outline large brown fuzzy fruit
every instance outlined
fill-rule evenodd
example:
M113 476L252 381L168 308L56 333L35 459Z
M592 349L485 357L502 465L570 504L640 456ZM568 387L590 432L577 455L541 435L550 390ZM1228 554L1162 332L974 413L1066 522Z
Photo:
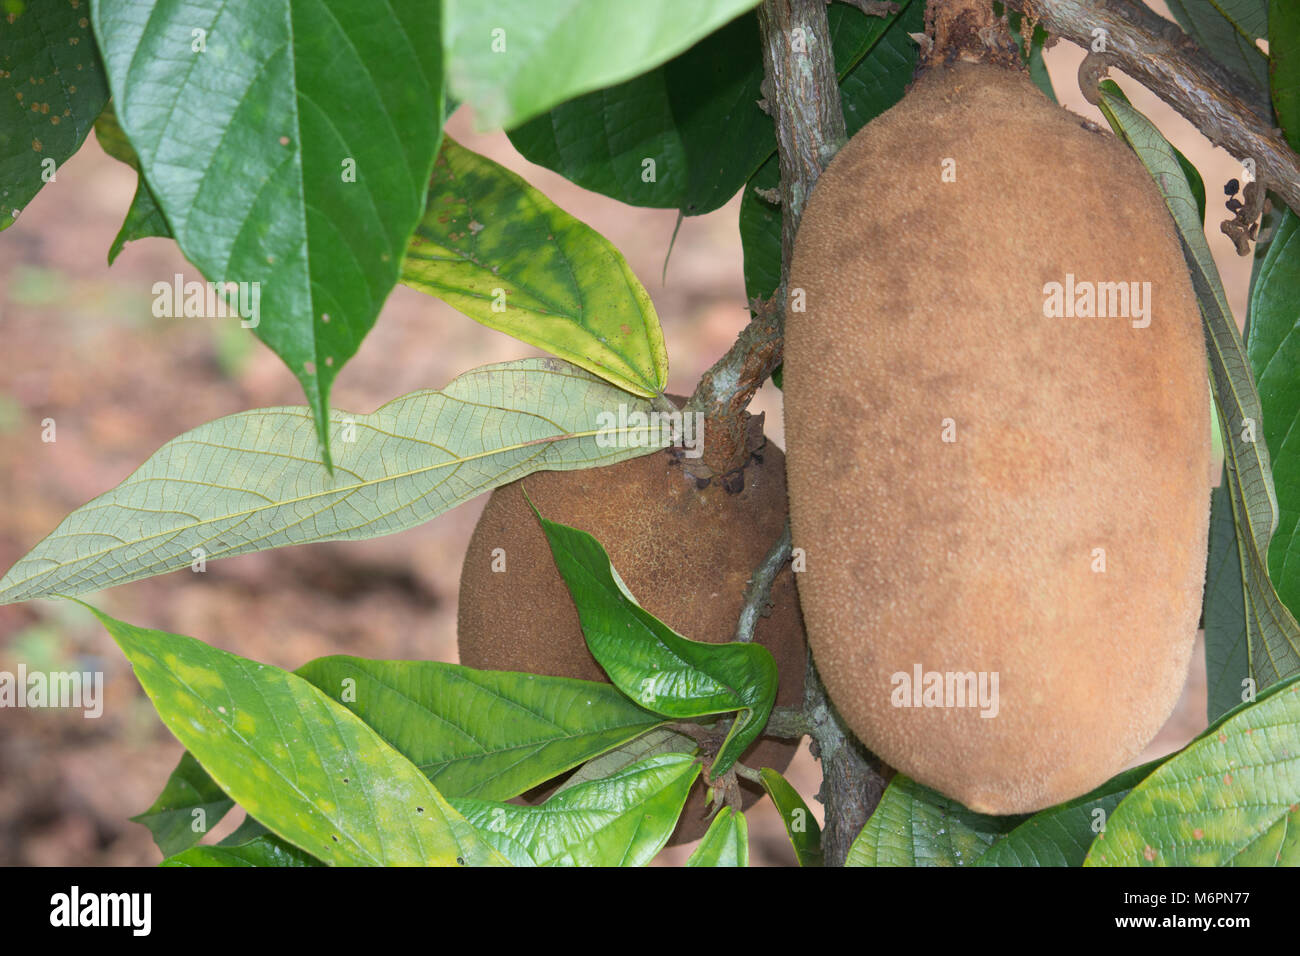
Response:
M785 361L785 404L794 543L806 550L807 570L797 577L810 645L833 702L862 741L890 765L978 811L1001 814L1032 811L1084 793L1119 771L1152 739L1180 697L1195 637L1205 569L1209 489L1210 428L1205 355L1198 309L1168 211L1140 162L1114 138L1049 102L1023 74L984 64L960 63L926 72L901 103L869 124L837 155L812 193L797 236L790 286L806 294L806 313L788 316ZM1130 317L1047 317L1048 289L1078 283L1150 283L1150 325L1129 305ZM906 693L919 668L922 689L947 673L998 676L998 709L959 706L956 683L940 698Z
M774 445L764 444L743 469L743 490L733 493L717 477L702 488L670 451L662 451L606 467L565 472L538 472L493 492L471 539L461 579L458 630L460 663L477 668L520 671L591 680L608 680L586 647L573 599L555 565L547 540L521 492L522 486L543 517L589 532L604 545L616 570L640 604L688 639L718 643L733 640L744 588L753 571L780 536L788 513L783 454ZM773 582L771 616L759 619L754 638L772 652L779 669L778 706L801 704L806 650L793 576L787 566ZM760 738L741 759L748 765L785 770L798 747L794 741ZM703 835L708 826L703 787L696 785L670 844L686 843ZM493 551L504 548L506 571L492 572ZM743 782L744 805L750 805L762 792Z

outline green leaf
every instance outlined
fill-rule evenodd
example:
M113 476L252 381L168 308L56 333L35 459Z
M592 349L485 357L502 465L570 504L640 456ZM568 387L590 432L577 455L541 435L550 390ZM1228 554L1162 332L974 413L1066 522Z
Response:
M527 159L554 170L579 185L633 205L680 209L685 215L700 215L722 207L776 150L772 119L760 107L763 77L762 45L756 16L744 16L705 38L664 65L621 84L566 102L510 132L511 141ZM826 10L832 45L841 77L862 58L897 16L869 17L846 5L837 3ZM653 160L653 178L645 161ZM904 8L915 0L901 0Z
M1262 91L1268 88L1269 60L1254 42L1268 34L1268 0L1167 0L1167 5L1174 18L1192 38L1216 60ZM1266 105L1262 95L1259 103Z
M79 148L108 98L108 88L84 6L78 7L64 0L9 0L0 11L0 167L0 231L8 227L47 181L57 182L59 169Z
M1085 866L1300 866L1300 680L1292 679L1271 689L1254 703L1235 712L1139 783L1111 816L1103 837L1091 847Z
M123 224L109 249L108 262L111 266L127 241L149 237L172 237L171 230L140 170L138 157L117 120L113 105L110 101L96 120L94 126L97 139L106 153L133 168L137 174L137 188Z
M834 4L828 11L832 25L832 39L840 85L840 94L848 135L852 136L871 120L899 102L913 77L917 59L917 45L909 35L923 30L924 2L913 0L892 18L872 18L847 9L834 16L842 4ZM762 198L755 190L774 191L779 187L778 159L772 154L745 185L740 208L739 218L747 299L766 299L776 292L781 277L781 207ZM840 22L843 35L837 34L833 25Z
M188 751L182 757L170 776L162 792L149 809L130 819L147 827L153 835L154 841L165 857L171 857L198 843L224 816L235 804L203 769Z
M427 209L408 248L401 275L404 284L440 298L482 324L549 351L637 395L652 396L664 390L668 373L666 345L652 301L621 254L599 233L561 210L517 175L446 138L430 186Z
M566 779L554 792L559 793L578 785L610 776L647 757L670 753L684 754L694 756L698 751L698 745L691 737L666 727L658 727L621 746L588 761Z
M219 650L190 637L134 627L91 608L123 651L164 723L228 795L279 836L327 863L350 865L483 865L503 862L417 769L355 716L297 675Z
M800 795L780 773L770 768L762 768L760 772L761 782L780 814L800 867L814 867L823 865L823 853L821 847L821 833L819 825Z
M756 16L746 15L716 31L664 65L611 88L602 89L560 105L510 132L511 143L530 161L548 167L581 186L638 207L679 208L687 215L700 215L721 207L776 148L772 119L758 107L763 76L761 43Z
M1022 26L1024 15L1014 10L1008 11L1003 3L993 0L993 10L996 17L1006 15L1013 36L1017 39L1022 62L1028 69L1031 78L1035 84L1054 104L1059 102L1056 96L1042 56L1043 48L1048 36L1046 31L1040 24L1035 24L1027 52L1024 47L1024 36Z
M397 279L402 253L419 217L440 134L442 109L441 5L423 0L229 0L217 6L200 0L142 3L137 0L96 0L91 10L119 120L139 155L144 175L183 252L210 282L260 282L260 300L249 327L284 360L303 386L315 418L321 451L330 465L328 395L333 379L367 334Z
M1247 351L1261 399L1263 436L1273 456L1272 466L1279 511L1277 528L1268 547L1268 565L1271 577L1284 604L1293 609L1300 606L1300 428L1300 378L1296 371L1300 366L1300 250L1300 217L1288 209L1282 218L1257 269L1250 300Z
M713 644L685 639L640 606L623 584L602 545L590 534L539 517L556 563L574 599L589 650L617 687L646 709L678 719L739 711L710 771L714 777L726 771L762 731L774 703L778 676L774 659L762 645L736 642Z
M262 836L273 835L270 831L251 816L245 815L244 819L234 831L222 840L218 841L217 845L227 847L235 847L240 846Z
M1269 48L1269 82L1273 104L1279 125L1292 149L1300 148L1300 6L1292 0L1269 0L1267 24Z
M1251 674L1261 689L1300 669L1300 626L1281 601L1269 579L1266 561L1270 539L1277 524L1277 503L1270 468L1269 454L1261 428L1262 410L1245 352L1195 209L1195 203L1172 148L1149 121L1120 98L1111 95L1103 85L1100 107L1111 123L1119 127L1156 182L1178 228L1205 325L1211 376L1224 439L1225 465L1241 561Z
M1031 78L1048 99L1054 103L1058 102L1043 56L1044 45L1048 38L1048 32L1037 24L1031 38L1030 49L1027 64Z
M1204 225L1206 212L1206 195L1203 180L1195 166L1183 153L1166 141L1166 145L1173 153L1195 200L1200 222ZM1131 103L1120 87L1113 80L1103 80L1099 85L1103 92L1131 107ZM1108 121L1116 135L1130 143L1124 129L1117 121L1107 116ZM1106 110L1101 111L1106 115Z
M687 860L686 867L747 867L749 858L748 845L748 828L744 814L725 805L715 816L700 843Z
M851 847L845 866L969 866L974 864L998 838L1013 830L1025 818L1021 816L992 817L976 813L899 773L886 789L876 809Z
M675 828L689 791L700 771L699 762L682 754L664 754L644 759L602 779L592 781L558 792L540 806L522 806L457 798L451 802L471 824L486 834L501 834L526 851L530 859L538 866L644 866L663 848Z
M663 720L634 704L613 686L604 683L510 672L480 671L457 665L425 661L377 661L335 655L310 662L295 672L348 708L399 752L417 766L444 795L500 800L516 796L596 756L628 742L660 724Z
M310 867L323 865L320 861L292 845L272 835L258 837L238 846L197 846L163 860L159 866L174 867Z
M1249 644L1241 569L1241 554L1233 520L1233 508L1226 471L1221 484L1213 489L1211 497L1210 528L1204 608L1205 652L1207 679L1207 717L1212 721L1241 703L1244 695L1250 692Z
M0 602L7 603L58 594L78 594L192 566L199 548L206 560L313 541L367 538L411 528L485 491L540 469L569 470L616 462L655 451L655 447L604 447L618 442L618 430L602 432L602 413L616 412L621 405L648 412L651 406L557 359L541 358L485 367L462 374L443 390L416 391L364 416L333 410L338 465L331 477L314 461L315 434L310 411L301 407L262 409L217 419L168 442L123 483L74 512L0 580Z
M448 85L452 95L472 107L482 128L513 127L568 99L636 76L662 63L757 4L757 0L716 0L704 5L695 0L658 0L654 4L612 3L607 0L565 0L540 5L535 0L445 0Z
M1034 814L997 842L977 860L977 866L1062 867L1081 867L1096 835L1105 828L1108 817L1132 788L1160 764L1156 761L1123 772L1090 793Z
M499 800L512 797L588 761L569 783L590 767L594 776L603 776L649 754L683 748L651 747L660 733L687 742L686 752L694 752L695 742L675 732L657 728L661 719L640 708L609 684L510 672L477 671L457 665L424 661L375 661L335 655L310 661L294 672L349 709L428 777L443 795ZM134 819L149 827L165 856L175 854L197 842L234 804L189 754L185 755L152 809ZM194 808L206 811L205 831L191 832ZM643 742L630 756L621 753L629 743ZM254 836L261 828L250 816L246 823Z

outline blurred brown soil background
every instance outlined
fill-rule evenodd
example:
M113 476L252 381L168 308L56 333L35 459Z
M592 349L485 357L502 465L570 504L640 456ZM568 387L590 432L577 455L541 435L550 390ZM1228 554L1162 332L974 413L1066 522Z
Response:
M92 135L0 240L0 569L7 569L72 510L121 481L165 441L212 418L262 406L304 403L297 383L276 357L235 322L212 319L155 319L150 311L153 282L201 278L168 239L131 242L111 269L104 259L136 188L134 172L103 154ZM219 647L288 669L327 653L454 661L457 590L462 557L485 498L479 498L413 530L365 542L309 545L212 562L204 575L183 571L90 596L105 612L135 624L194 636ZM146 830L126 819L151 804L182 750L161 725L114 643L83 609L59 601L0 607L0 670L103 670L106 704L99 720L60 710L0 710L0 865L152 865L160 858ZM671 392L690 394L701 372L721 356L747 322L736 199L712 215L684 220L663 283L660 277L676 217L674 211L636 209L585 191L519 157L503 134L478 135L463 109L447 125L451 136L524 176L564 209L596 228L621 250L654 299L669 344ZM462 371L539 352L479 325L437 300L399 285L359 353L340 373L331 398L335 407L365 413L412 389L442 386ZM1250 259L1238 259L1219 230L1225 180L1241 174L1238 164L1133 82L1120 79L1129 94L1205 175L1210 210L1208 231L1239 323L1244 317ZM1205 725L1203 660L1198 650L1184 702L1145 757L1179 747ZM778 817L766 800L749 813L752 859L769 865L794 863ZM1053 79L1063 103L1105 125L1078 94L1074 73L1083 53L1063 42L1048 54ZM813 808L820 773L805 744L788 775ZM750 410L766 413L769 437L784 447L779 392L767 384ZM56 442L40 440L45 419L55 420ZM690 846L665 853L665 862L683 862ZM229 833L239 813L213 832Z

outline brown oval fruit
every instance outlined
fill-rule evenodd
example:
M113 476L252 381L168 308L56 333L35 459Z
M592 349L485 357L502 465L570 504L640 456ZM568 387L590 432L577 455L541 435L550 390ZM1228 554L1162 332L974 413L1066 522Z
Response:
M604 545L617 571L640 604L683 636L716 644L733 640L745 588L751 574L781 534L788 513L783 453L770 443L762 446L743 469L743 489L733 494L716 477L702 489L670 451L661 451L606 467L565 472L539 472L493 491L470 541L461 578L458 631L460 663L477 668L520 671L591 680L608 680L587 648L572 597L556 567L545 536L521 493L521 485L543 517L589 532ZM806 650L795 586L788 566L774 579L771 615L759 619L754 638L772 652L779 669L778 707L801 704ZM797 749L797 742L761 737L741 759L749 766L785 770ZM708 826L703 786L696 784L670 844L699 839ZM503 548L506 571L492 572L493 551ZM746 807L762 792L742 781Z
M1180 697L1196 632L1206 560L1210 446L1206 359L1197 304L1167 208L1140 162L1115 137L1086 128L1079 117L1050 103L1024 75L984 64L959 63L924 73L900 104L871 122L836 156L810 197L796 241L790 285L806 294L806 312L788 316L784 383L793 535L808 561L798 580L810 645L831 697L859 738L889 764L980 812L1004 814L1032 811L1084 793L1122 769L1154 736Z

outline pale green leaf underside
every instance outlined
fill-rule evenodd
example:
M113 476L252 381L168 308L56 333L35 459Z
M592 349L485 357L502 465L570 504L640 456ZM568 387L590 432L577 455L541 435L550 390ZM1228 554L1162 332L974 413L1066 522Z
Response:
M671 836L691 786L700 772L699 762L681 754L663 754L645 759L605 777L558 792L540 806L525 806L455 798L451 803L473 825L486 834L497 833L511 840L539 866L642 866L650 862Z
M1250 669L1260 690L1300 669L1300 626L1278 597L1267 572L1268 544L1278 522L1278 508L1262 426L1261 405L1241 339L1205 237L1196 204L1172 149L1150 121L1124 101L1103 91L1100 106L1112 124L1118 126L1157 184L1178 228L1205 324L1210 369L1224 438L1225 470L1234 516L1243 578Z
M556 790L557 794L578 785L610 776L645 758L670 753L693 755L698 751L697 743L686 735L666 727L657 727L614 749L587 761L565 780ZM698 721L702 726L711 727L714 721Z
M650 405L562 361L540 358L484 367L462 374L442 391L424 390L397 399L368 416L331 411L336 454L333 476L320 466L311 412L304 406L262 409L220 418L169 441L122 484L75 511L0 580L0 603L92 591L192 566L199 548L205 560L314 541L367 538L411 528L485 491L538 470L569 470L613 463L655 451L653 447L601 447L599 414L626 404L632 410L648 412Z

